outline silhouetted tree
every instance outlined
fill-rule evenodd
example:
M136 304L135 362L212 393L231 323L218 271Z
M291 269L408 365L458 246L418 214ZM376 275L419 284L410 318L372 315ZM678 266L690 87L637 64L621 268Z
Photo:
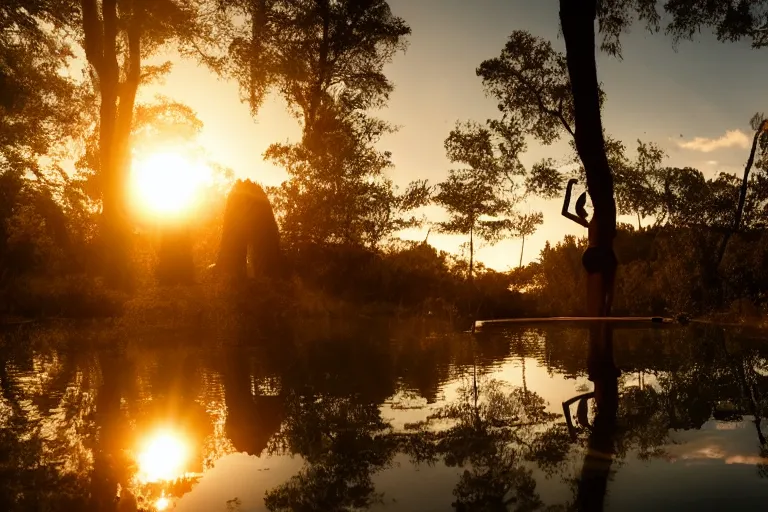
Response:
M61 72L75 58L70 49L67 28L69 21L75 14L73 6L65 0L49 2L13 0L0 5L0 125L0 262L0 274L7 278L32 269L71 270L58 264L65 257L71 259L68 214L59 202L63 195L69 192L70 180L59 165L71 154L68 148L84 128L83 106L87 95L77 80Z
M316 121L315 146L305 144L272 144L264 156L283 166L289 174L289 179L272 191L282 228L290 245L300 245L308 243L378 248L380 243L399 230L417 225L420 221L407 213L427 203L431 192L425 181L411 182L403 193L399 193L385 172L392 166L390 152L378 150L375 146L381 136L392 131L392 127L383 121L369 117L364 112L345 110L335 111Z
M203 16L204 2L167 0L152 3L145 0L83 0L80 4L80 30L87 60L99 98L98 134L98 171L100 178L102 213L102 235L105 248L107 279L115 286L126 286L129 281L130 226L126 209L127 176L130 165L130 139L137 93L140 85L157 78L170 69L170 62L160 66L147 66L142 60L173 44L183 54L201 56L205 61L207 56L201 53L217 42L212 34L216 23L210 23L210 16Z
M717 258L717 266L719 267L727 248L728 242L733 233L738 232L741 226L742 220L749 184L749 174L755 159L755 155L760 138L768 131L768 120L763 119L760 114L756 114L751 120L750 125L755 132L754 134L750 152L747 160L741 185L739 190L738 203L734 216L732 228L726 232L718 249Z
M286 99L290 107L303 121L305 137L314 130L314 123L326 117L326 110L335 111L341 104L348 110L363 110L384 105L394 87L383 73L383 67L390 62L396 53L405 49L405 37L411 33L403 19L393 15L386 0L367 0L362 2L353 0L264 0L256 1L228 0L220 3L247 20L235 34L230 50L231 61L229 69L240 85L253 111L257 110L267 91L274 88Z
M458 123L444 143L448 157L452 162L467 166L460 169L451 169L447 180L439 184L434 201L445 208L451 219L437 224L442 233L469 235L469 262L468 279L473 278L475 238L493 243L501 239L504 233L513 229L513 222L510 218L516 201L514 194L520 186L516 178L524 176L525 172L517 157L524 145L521 134L500 123L490 123L487 127L474 122Z
M522 240L521 246L520 259L518 267L522 267L523 256L525 244L525 238L534 234L538 226L543 223L543 214L540 212L534 212L536 213L520 215L515 223L516 227L516 233Z

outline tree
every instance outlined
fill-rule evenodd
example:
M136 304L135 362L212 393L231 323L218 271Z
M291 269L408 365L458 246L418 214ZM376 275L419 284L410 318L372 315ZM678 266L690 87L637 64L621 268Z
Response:
M492 66L481 67L478 72L491 87L491 92L500 92L498 76L522 89L534 101L535 109L520 109L515 100L499 105L503 111L508 104L530 118L533 111L533 126L543 126L534 132L538 136L551 137L551 128L559 123L573 136L576 148L585 169L588 190L594 206L594 213L590 222L590 248L584 262L589 273L601 270L590 282L590 309L598 315L609 311L615 261L611 244L616 232L616 202L614 196L614 182L607 156L601 118L601 96L595 62L596 39L595 20L602 36L600 50L621 58L620 36L638 17L651 30L659 31L660 16L657 11L657 2L650 0L594 0L560 1L561 27L566 45L565 59L573 101L573 129L566 115L566 99L560 101L549 86L556 85L555 92L562 89L562 81L542 80L537 82L527 81L524 73L528 68L537 70L539 76L551 76L562 67L562 62L546 43L533 45L531 38L519 37L521 52L516 55L517 45L512 38L510 57L504 56ZM721 38L734 38L745 32L753 37L761 27L758 20L765 21L767 16L759 6L750 7L746 2L740 2L739 7L701 0L673 0L665 4L666 11L673 15L668 28L678 39L685 35L691 36L702 24L716 24ZM536 85L545 87L546 95ZM502 74L493 74L499 69L503 70ZM536 56L526 60L525 55Z
M510 217L517 201L516 194L520 185L515 178L525 177L525 171L517 157L524 147L524 142L520 133L503 124L490 122L485 126L472 122L458 124L445 141L446 152L451 162L465 164L464 168L450 170L448 178L437 186L438 190L434 200L446 209L450 217L448 221L437 224L441 232L468 235L470 257L468 279L472 280L474 265L474 243L476 237L494 244L513 227Z
M129 223L126 210L126 187L128 171L130 167L130 135L133 122L136 95L140 85L161 75L170 69L170 62L158 67L144 65L142 61L174 42L182 55L197 55L212 63L202 52L216 43L210 16L203 16L204 0L166 0L150 2L146 0L82 0L80 15L83 46L100 102L98 121L98 171L100 178L102 217L102 241L105 246L105 269L108 282L115 286L125 287L129 280Z
M755 114L750 122L751 126L755 133L753 137L753 141L748 159L746 164L738 198L738 203L734 217L732 229L726 232L719 247L717 260L718 266L721 263L727 247L728 242L732 234L739 231L741 225L743 213L749 185L749 174L755 159L755 155L760 139L768 130L768 120L765 120L761 114Z
M239 27L230 46L230 74L236 78L254 114L268 91L276 90L285 98L291 110L303 123L303 139L299 144L273 144L264 156L285 167L289 175L288 181L272 191L288 243L342 244L375 247L397 230L417 224L418 220L406 214L428 201L429 189L423 181L412 182L401 195L384 172L392 165L390 152L376 150L375 145L383 135L394 131L394 127L380 120L366 117L365 110L384 106L393 87L382 70L398 51L404 50L410 29L402 19L393 15L386 1L318 0L244 2L237 0L223 3L234 13L245 17L246 23Z
M544 144L550 144L559 138L563 130L574 136L574 120L573 103L565 56L554 49L550 42L524 31L516 30L510 35L499 57L483 61L476 70L476 74L481 77L486 93L496 99L504 121L518 127Z
M761 48L768 44L768 34L765 29L768 24L768 14L765 1L759 0L750 2L742 0L735 2L713 2L705 0L671 0L666 2L664 6L671 19L666 31L673 35L675 42L684 39L692 39L704 26L713 28L719 41L727 42L737 41L743 38L750 40L754 48Z
M335 110L340 104L349 110L363 110L384 105L394 87L383 73L383 67L400 51L406 48L405 37L411 32L404 20L393 15L386 0L261 0L255 1L229 0L222 3L247 21L235 33L230 49L230 72L236 79L255 113L268 90L275 89L284 97L296 115L302 118L305 136L312 132L315 124L328 109Z
M573 141L575 134L575 124L573 98L565 55L555 50L550 42L524 31L517 30L510 35L499 57L484 60L476 70L476 74L481 78L486 94L497 100L503 123L512 125L531 135L542 144L548 145L560 139L564 132ZM530 180L534 190L544 190L550 198L557 196L562 192L564 180L554 168L554 161L549 158L533 166ZM600 103L604 102L604 93L600 90Z
M637 156L629 176L625 178L617 178L617 201L626 209L630 209L638 216L638 228L642 228L641 221L643 217L657 214L660 206L660 193L655 187L662 162L666 154L654 143L645 143L638 139Z
M319 146L313 149L304 144L274 144L266 151L266 157L282 165L288 171L289 179L272 191L282 228L289 245L317 244L322 245L335 244L376 248L395 232L419 224L419 219L407 216L409 212L427 203L431 192L425 181L412 182L401 195L384 172L392 166L390 152L376 150L375 145L383 134L392 130L386 122L369 117L361 112L341 112L334 116L316 121L315 139Z
M74 79L62 73L73 56L66 38L66 24L73 11L65 0L48 2L11 0L0 5L0 113L0 164L5 168L23 169L22 173L30 173L41 179L44 173L38 158L42 156L52 157L54 163L58 162L65 141L78 131L80 122L79 85Z
M543 214L540 212L536 212L532 214L519 215L517 221L515 222L517 235L521 237L522 241L521 247L520 258L518 268L522 267L525 240L526 236L530 236L534 234L538 226L540 226L543 222Z
M73 56L68 44L66 26L74 11L66 1L25 1L11 0L0 6L0 274L7 275L34 267L44 268L53 262L47 257L58 250L69 251L67 219L58 201L66 192L69 181L59 165L68 155L67 146L82 130L82 109L83 91L76 80L63 72Z
M574 103L575 145L584 166L587 179L587 185L594 209L589 228L589 240L590 246L585 254L584 264L588 274L587 291L588 314L595 316L606 316L610 314L616 265L613 245L616 229L616 208L613 186L613 178L606 154L601 117L600 92L597 77L595 49L595 21L597 17L597 2L593 0L574 2L560 1L560 19L566 46L566 57Z

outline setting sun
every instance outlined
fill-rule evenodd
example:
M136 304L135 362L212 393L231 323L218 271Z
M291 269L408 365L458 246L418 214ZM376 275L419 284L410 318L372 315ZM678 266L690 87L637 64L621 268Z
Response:
M211 170L204 164L186 157L180 153L174 152L163 152L152 154L144 158L138 158L133 165L131 176L131 193L134 205L143 212L162 217L173 217L185 214L192 208L200 193L203 184L211 180Z
M140 479L145 482L170 481L183 476L188 457L188 445L181 435L169 430L160 430L145 439L137 459Z

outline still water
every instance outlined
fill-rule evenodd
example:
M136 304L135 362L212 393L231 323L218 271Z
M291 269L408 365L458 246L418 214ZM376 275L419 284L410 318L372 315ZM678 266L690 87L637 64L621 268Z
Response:
M768 500L768 372L768 345L760 335L713 327L616 328L611 356L621 374L612 374L617 394L615 414L610 421L596 418L596 395L572 401L595 387L588 375L589 330L575 325L523 326L474 335L452 333L423 322L368 321L338 328L328 325L283 330L279 335L251 337L246 333L146 333L135 335L100 326L48 326L4 334L0 352L0 511L114 510L237 511L426 511L576 510L579 502L597 510L717 510L762 507Z

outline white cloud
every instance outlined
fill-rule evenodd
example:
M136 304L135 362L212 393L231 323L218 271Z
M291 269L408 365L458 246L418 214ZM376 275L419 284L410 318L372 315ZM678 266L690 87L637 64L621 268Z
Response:
M706 163L709 165L714 166L718 165L718 161L716 160L708 160Z
M727 131L723 136L714 139L710 139L702 137L697 137L689 141L680 141L676 143L680 148L708 153L718 149L739 147L737 148L746 148L750 147L751 141L749 136L739 129Z

